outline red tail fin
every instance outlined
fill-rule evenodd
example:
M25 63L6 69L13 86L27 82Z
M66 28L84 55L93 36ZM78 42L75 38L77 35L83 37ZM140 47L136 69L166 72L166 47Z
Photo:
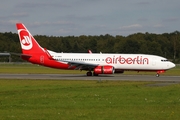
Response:
M35 53L41 53L43 52L44 54L44 50L43 49L37 42L25 26L21 23L17 23L16 25L18 32L19 37L22 50L22 53L27 55L31 55Z
M53 59L53 58L47 49L43 49L38 43L27 29L22 23L17 23L16 25L18 32L19 37L22 50L21 58L28 61L29 62L36 64L43 65L48 67L57 68L66 69L70 66L67 64L65 64L57 61Z

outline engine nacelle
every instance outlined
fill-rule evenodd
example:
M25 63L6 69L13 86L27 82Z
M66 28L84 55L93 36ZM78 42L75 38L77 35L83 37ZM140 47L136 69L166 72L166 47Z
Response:
M96 66L98 67L94 68L94 73L97 74L114 74L115 70L113 66Z

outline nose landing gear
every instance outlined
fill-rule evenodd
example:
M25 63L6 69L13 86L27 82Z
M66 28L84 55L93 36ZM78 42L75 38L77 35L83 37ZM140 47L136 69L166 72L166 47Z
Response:
M156 76L157 77L161 76L157 73Z
M159 77L161 73L164 73L166 71L164 70L161 70L157 71L156 77Z

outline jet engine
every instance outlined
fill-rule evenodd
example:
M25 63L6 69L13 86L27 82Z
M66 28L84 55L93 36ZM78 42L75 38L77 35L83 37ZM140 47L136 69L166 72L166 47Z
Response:
M94 73L97 74L114 74L115 70L113 66L96 66L98 67L94 68Z

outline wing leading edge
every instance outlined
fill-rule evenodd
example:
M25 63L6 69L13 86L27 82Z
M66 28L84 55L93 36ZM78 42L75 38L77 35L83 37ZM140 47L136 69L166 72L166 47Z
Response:
M82 70L91 70L95 68L95 67L99 65L100 64L96 64L81 62L76 61L72 61L58 60L61 62L67 62L65 63L69 64L69 69L74 68L75 70L79 70L77 69Z

